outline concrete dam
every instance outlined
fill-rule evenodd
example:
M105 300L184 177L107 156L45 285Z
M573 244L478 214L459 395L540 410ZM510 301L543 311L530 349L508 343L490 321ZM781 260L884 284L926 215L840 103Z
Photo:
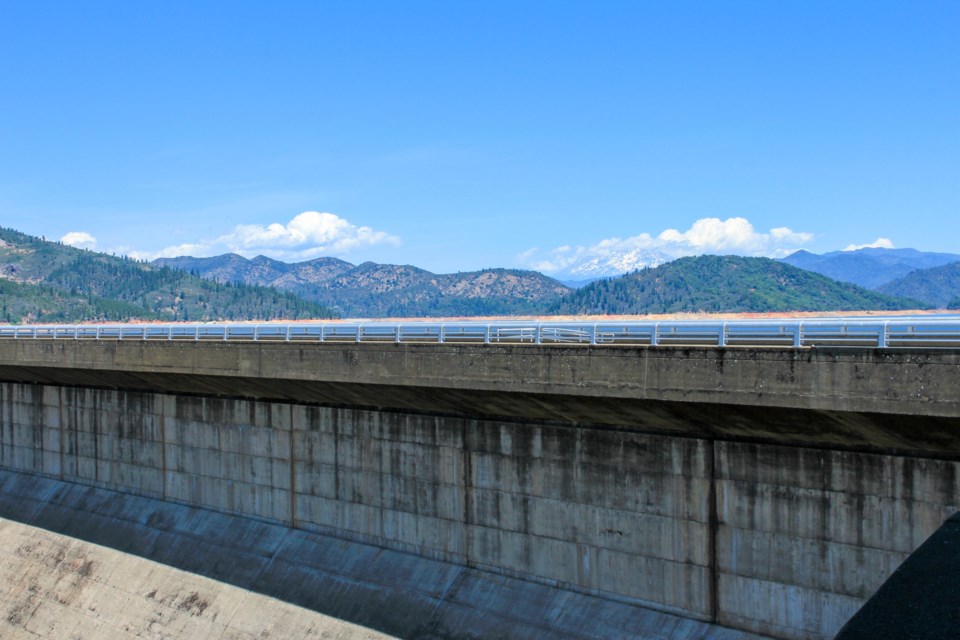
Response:
M831 638L902 562L960 507L960 350L607 345L432 344L20 339L0 341L0 632L3 638L141 637L298 638Z

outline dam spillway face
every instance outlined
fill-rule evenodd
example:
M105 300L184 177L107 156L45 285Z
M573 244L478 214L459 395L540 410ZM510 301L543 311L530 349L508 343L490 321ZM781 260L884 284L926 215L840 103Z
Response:
M84 385L22 380L0 383L0 531L16 540L52 536L46 555L31 555L29 543L6 547L9 579L0 599L2 637L70 637L46 622L57 606L67 608L75 629L138 628L144 637L171 637L187 615L168 613L169 626L145 624L146 612L186 603L193 624L222 624L223 637L257 637L275 623L264 613L260 631L234 624L216 589L233 588L268 606L288 606L299 626L284 637L537 638L831 638L922 542L958 508L960 473L949 438L958 421L948 415L893 417L865 412L624 399L607 402L586 396L506 395L415 389L431 410L398 407L402 390L325 382L322 388L287 380L287 394L342 394L343 403L238 397L254 386L248 373L237 384L238 396L112 388L89 369L78 373ZM170 588L162 606L148 596L154 588L143 580L128 590L129 608L84 610L97 596L87 595L57 604L63 588L127 589L122 567L134 562L157 563L135 572L174 571L211 581L209 593L190 586ZM914 452L903 449L916 425L927 426ZM196 389L229 387L229 378L197 380ZM104 570L91 581L81 574L87 557ZM41 564L61 579L30 582ZM593 413L604 423L568 419ZM474 404L457 409L451 398L466 398ZM698 376L718 375L699 361ZM191 380L171 377L169 385L189 386ZM744 365L727 360L724 376ZM861 446L874 436L883 446Z
M0 576L4 586L0 593L0 636L6 639L33 638L228 638L238 640L252 638L341 638L345 640L381 640L392 636L222 582L110 548L12 520L0 519Z

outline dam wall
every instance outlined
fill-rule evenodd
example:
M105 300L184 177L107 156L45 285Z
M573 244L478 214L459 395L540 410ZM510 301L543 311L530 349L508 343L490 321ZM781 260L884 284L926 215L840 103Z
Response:
M428 620L470 579L478 585L467 600L477 612L496 599L494 583L515 585L513 605L542 633L550 615L559 638L567 634L547 601L598 602L624 607L616 617L622 637L654 637L673 623L672 637L727 637L830 638L912 551L960 506L960 462L927 455L954 423L949 417L927 418L934 427L918 440L927 450L909 455L901 450L913 418L905 414L897 425L871 416L770 410L759 416L731 407L729 416L708 405L699 413L656 405L609 404L606 425L555 419L600 405L549 403L534 394L519 400L522 412L483 396L459 415L441 390L420 392L428 410L418 411L389 400L397 388L335 388L355 406L224 396L231 379L166 379L185 390L153 391L95 387L96 374L87 372L85 386L15 381L0 383L0 468L115 496L114 503L137 498L159 513L168 508L200 509L243 521L312 537L314 547L299 549L303 563L336 543L356 545L336 562L369 562L378 549L390 552L377 571L404 565L402 586L431 593L420 605L403 606ZM837 424L861 439L873 429L898 446L889 452L823 445L843 430L825 433ZM335 612L400 637L420 637L410 627L393 628L361 607ZM788 442L749 441L743 433L759 434L793 429ZM197 391L216 382L222 394L186 393L192 382ZM472 637L465 629L429 637ZM804 431L811 433L807 447L797 440ZM430 582L441 568L446 581Z

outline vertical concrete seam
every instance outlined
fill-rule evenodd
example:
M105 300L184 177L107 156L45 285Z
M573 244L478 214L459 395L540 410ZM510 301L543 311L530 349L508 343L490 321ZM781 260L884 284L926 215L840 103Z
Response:
M65 412L64 405L64 387L58 387L58 413L59 417L60 467L60 479L65 480L65 437L64 433L66 428Z
M93 457L94 483L99 482L100 457L99 454L99 431L98 427L100 420L100 392L94 390L91 394L93 407L91 424L93 432L93 442L94 446Z
M462 426L461 433L462 476L463 498L463 511L461 551L464 565L469 567L473 565L470 544L470 513L472 509L472 501L470 487L470 482L472 475L472 465L468 442L468 431L469 418L460 418Z
M716 476L716 440L712 438L708 440L708 468L709 478L708 501L708 532L709 538L708 545L709 577L710 581L709 590L709 603L710 619L711 623L717 623L719 615L719 604L718 585L719 581L718 568L718 546L717 542L719 522L717 499Z
M44 405L45 385L38 388L36 386L33 390L35 398L38 390L40 399L39 408L39 416L35 416L34 430L39 436L34 443L36 450L35 467L35 471L43 476L50 476L45 464L45 458L44 433L46 429Z
M162 498L165 502L168 497L167 448L166 427L166 420L167 398L172 396L157 394L160 406L161 465L162 479Z
M290 517L290 524L291 528L297 528L296 515L296 496L295 471L295 456L294 418L295 414L293 404L288 405L290 413L290 419L288 423L289 429L289 495Z
M6 448L5 443L5 432L6 428L5 421L5 408L10 404L8 394L10 383L2 383L0 386L0 468L5 468L5 452Z

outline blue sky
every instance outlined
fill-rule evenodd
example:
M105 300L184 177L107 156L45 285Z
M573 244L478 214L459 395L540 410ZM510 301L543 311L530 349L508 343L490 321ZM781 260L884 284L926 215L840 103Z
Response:
M707 252L777 255L801 247L820 252L887 239L893 246L960 252L960 2L665 2L249 2L0 0L0 226L145 258L171 253L216 254L232 250L293 260L333 254L348 260L408 263L443 272L498 266L561 267L562 256L642 246L679 254Z

